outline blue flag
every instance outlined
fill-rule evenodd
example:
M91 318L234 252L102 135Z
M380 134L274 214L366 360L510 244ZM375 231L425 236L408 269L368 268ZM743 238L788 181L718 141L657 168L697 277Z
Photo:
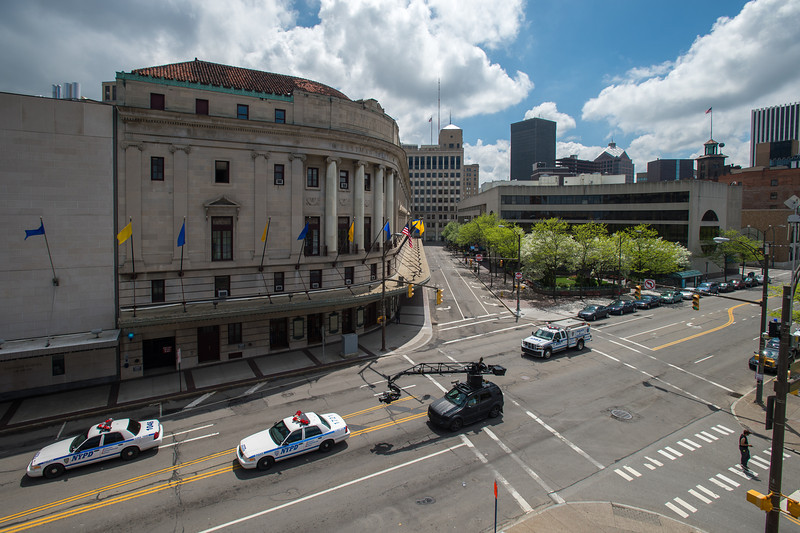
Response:
M383 230L386 234L385 240L390 240L391 236L390 225L389 227L389 222L387 221L383 229Z
M182 227L179 233L177 241L177 247L181 247L185 245L185 221L184 219Z
M32 236L39 235L43 235L45 234L45 230L43 225L43 221L42 221L39 228L31 230L25 230L26 235L24 240L27 240L27 238Z
M307 221L303 229L300 233L297 239L298 240L303 240L305 239L309 229L309 224Z

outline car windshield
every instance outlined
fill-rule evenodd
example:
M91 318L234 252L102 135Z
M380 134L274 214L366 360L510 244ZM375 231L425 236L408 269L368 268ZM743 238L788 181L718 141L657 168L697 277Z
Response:
M597 306L588 306L583 310L591 312L596 310L600 308Z
M74 437L69 447L69 449L70 453L74 451L86 440L86 436L82 435L77 435L79 436Z
M543 329L539 329L534 333L534 337L550 340L553 338L553 333L554 332Z
M779 358L779 352L775 350L769 349L765 349L764 352L765 357L769 359L776 360Z
M468 396L457 387L455 387L445 394L445 398L452 403L457 406L463 406Z
M286 438L290 432L282 420L274 425L269 431L270 436L276 444L281 444Z

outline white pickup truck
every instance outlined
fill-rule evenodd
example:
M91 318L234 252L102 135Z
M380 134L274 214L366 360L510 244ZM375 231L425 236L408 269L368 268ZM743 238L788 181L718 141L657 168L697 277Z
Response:
M571 348L582 350L586 342L592 341L589 323L573 319L565 319L559 321L551 322L541 326L530 336L524 339L521 344L522 354L549 359L553 353Z

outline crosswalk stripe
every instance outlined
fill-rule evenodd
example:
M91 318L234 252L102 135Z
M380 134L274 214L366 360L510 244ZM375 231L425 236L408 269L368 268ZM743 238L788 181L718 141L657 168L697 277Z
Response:
M697 512L697 508L694 507L689 504L680 498L675 496L674 501L676 502L688 510L693 513Z
M655 459L645 456L646 459L652 463L659 467L664 465L664 464Z
M682 453L668 446L667 445L664 449L671 453L672 454L678 457L682 457L683 455Z
M729 434L732 434L736 432L733 432L735 431L720 424L715 427L718 427L725 431Z
M740 485L739 483L735 481L720 473L715 476L729 483L733 486L735 487L739 487Z
M741 470L741 465L736 465L740 468L730 467L728 469L729 471L745 479L749 480L751 478L748 476Z
M671 502L667 502L665 505L670 509L683 518L687 518L690 516Z
M728 491L732 491L735 490L731 487L714 478L709 478L709 481Z
M710 490L701 485L697 485L696 487L700 490L704 492L715 499L719 499L717 498L721 497Z
M648 463L644 463L644 466L651 470L655 470L656 468L657 467L653 465Z
M643 475L634 469L628 466L624 466L624 467L627 471L631 473L636 477L640 477Z
M703 447L699 444L687 438L688 439L684 439L687 443L695 447L695 448L699 448Z
M688 489L688 493L707 504L713 503L712 502L712 501L693 489Z
M770 468L770 463L765 461L762 459L758 457L751 457L750 462L751 463L760 468L764 470L766 470Z
M674 460L677 459L668 453L662 450L658 450L658 452L666 457L671 460Z
M632 481L634 478L630 476L624 472L620 469L615 469L614 472L615 472L620 476L627 481Z
M703 431L699 433L714 441L718 440L718 437L708 432L704 431Z
M695 434L695 438L696 437L701 440L702 440L707 443L711 443L712 441L708 438L704 436L700 433Z
M686 443L682 441L678 441L677 444L685 448L689 451L694 451L695 448Z
M763 451L765 452L764 453L771 456L771 449L767 449ZM789 458L792 456L784 452L783 455L784 458Z

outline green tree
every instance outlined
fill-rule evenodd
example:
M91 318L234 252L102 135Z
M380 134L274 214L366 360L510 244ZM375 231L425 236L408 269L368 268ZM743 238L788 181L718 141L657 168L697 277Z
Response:
M626 230L631 243L626 248L629 258L630 271L636 279L672 273L686 266L690 255L687 249L679 244L666 241L659 237L656 230L645 224L641 224Z
M526 271L535 279L540 279L544 285L555 288L556 276L559 271L573 266L573 259L576 247L569 231L569 223L557 218L551 218L534 224L530 235L525 236L523 250L523 261Z
M601 251L601 241L608 236L607 226L593 221L585 224L576 225L572 227L572 236L577 249L577 254L575 258L575 266L577 277L576 282L581 287L590 285L594 275L596 277L602 260Z

